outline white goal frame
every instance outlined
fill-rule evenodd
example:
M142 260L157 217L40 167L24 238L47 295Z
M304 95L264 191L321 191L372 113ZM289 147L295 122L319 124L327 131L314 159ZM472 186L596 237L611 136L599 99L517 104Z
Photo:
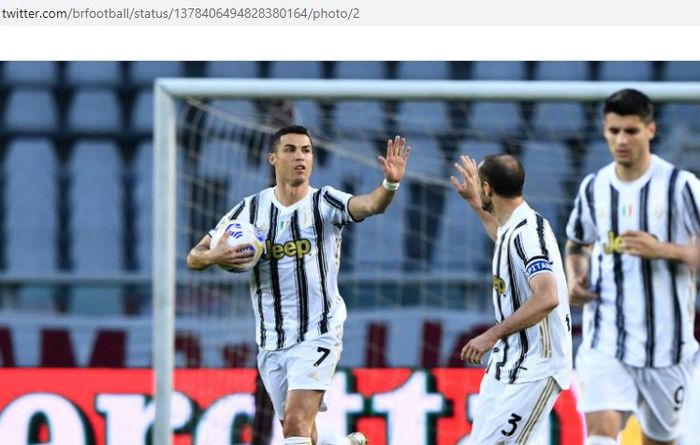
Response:
M173 385L174 355L174 311L176 276L176 135L176 100L184 98L249 99L277 99L432 100L599 101L615 91L624 88L637 88L659 102L700 102L700 82L606 82L584 81L471 81L449 80L438 81L386 80L308 80L161 78L154 83L154 195L153 241L154 245L152 287L153 311L152 353L153 357L156 413L153 434L153 445L172 445L172 433L169 423Z

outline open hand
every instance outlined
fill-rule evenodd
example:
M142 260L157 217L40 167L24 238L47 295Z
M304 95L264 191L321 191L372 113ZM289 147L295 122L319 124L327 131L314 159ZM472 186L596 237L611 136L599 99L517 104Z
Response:
M479 199L478 171L476 161L468 156L462 155L460 158L462 164L457 163L453 164L461 176L462 182L459 182L455 176L451 176L450 179L453 187L459 194L462 198L469 202L478 204Z
M388 140L387 142L386 157L380 156L378 158L386 180L389 182L400 182L404 175L406 168L408 158L412 147L406 145L406 139L397 135L394 140Z

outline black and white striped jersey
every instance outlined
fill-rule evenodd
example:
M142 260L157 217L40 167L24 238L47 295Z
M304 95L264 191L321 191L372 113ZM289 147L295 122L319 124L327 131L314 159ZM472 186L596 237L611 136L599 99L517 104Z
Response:
M496 319L499 323L512 314L531 297L530 279L537 275L545 273L553 274L556 281L559 304L539 323L500 340L494 345L486 371L499 381L518 383L553 377L564 390L569 387L572 366L571 347L571 324L567 286L560 253L556 239L547 220L536 212L524 201L513 213L507 222L498 228L493 261L493 300Z
M342 228L353 220L347 208L351 195L327 186L320 189L311 188L306 197L291 206L284 206L276 199L273 188L265 189L255 195L248 196L222 218L247 220L259 228L265 236L265 251L257 266L251 271L250 290L256 321L256 340L261 349L272 350L286 348L304 340L319 336L345 320L346 308L338 290L337 279L339 267Z
M685 264L661 259L650 260L623 253L621 249L621 233L631 230L648 232L661 241L687 245L700 231L700 182L693 174L679 169L654 154L649 169L634 182L622 182L617 178L614 162L586 177L582 182L567 227L567 238L577 243L593 245L589 287L601 297L585 305L583 315L583 345L617 358L628 365L640 367L663 367L679 363L683 359L692 356L698 346L693 333L696 287L695 272Z

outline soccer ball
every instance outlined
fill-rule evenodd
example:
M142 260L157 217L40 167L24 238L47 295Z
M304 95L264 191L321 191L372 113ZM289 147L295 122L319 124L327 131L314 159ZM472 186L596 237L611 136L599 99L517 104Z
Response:
M223 269L232 272L246 271L252 269L258 262L264 250L264 238L258 229L247 221L237 220L228 220L218 225L212 238L210 245L212 249L216 246L226 232L230 232L226 241L229 246L234 247L244 244L250 245L255 254L251 260L243 265L234 269Z

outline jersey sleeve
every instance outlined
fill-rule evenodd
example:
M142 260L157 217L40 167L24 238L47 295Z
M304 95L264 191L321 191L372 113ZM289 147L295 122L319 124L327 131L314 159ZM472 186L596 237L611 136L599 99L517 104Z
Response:
M516 252L524 264L526 277L528 281L533 277L542 273L552 272L552 263L549 249L547 241L548 235L551 230L544 217L538 216L534 226L530 224L524 226L518 234L514 238L513 244Z
M348 204L353 195L345 192L340 191L330 186L326 186L321 189L321 199L326 205L330 214L331 219L334 223L343 225L352 222L359 222L350 215Z
M681 212L684 225L691 236L700 236L700 180L692 173L684 171L681 178L683 180L682 187L680 191L681 195Z
M597 231L593 198L593 188L595 180L595 175L591 174L585 178L582 182L575 200L574 205L567 224L566 233L569 240L581 244L591 244L595 242L597 238Z

